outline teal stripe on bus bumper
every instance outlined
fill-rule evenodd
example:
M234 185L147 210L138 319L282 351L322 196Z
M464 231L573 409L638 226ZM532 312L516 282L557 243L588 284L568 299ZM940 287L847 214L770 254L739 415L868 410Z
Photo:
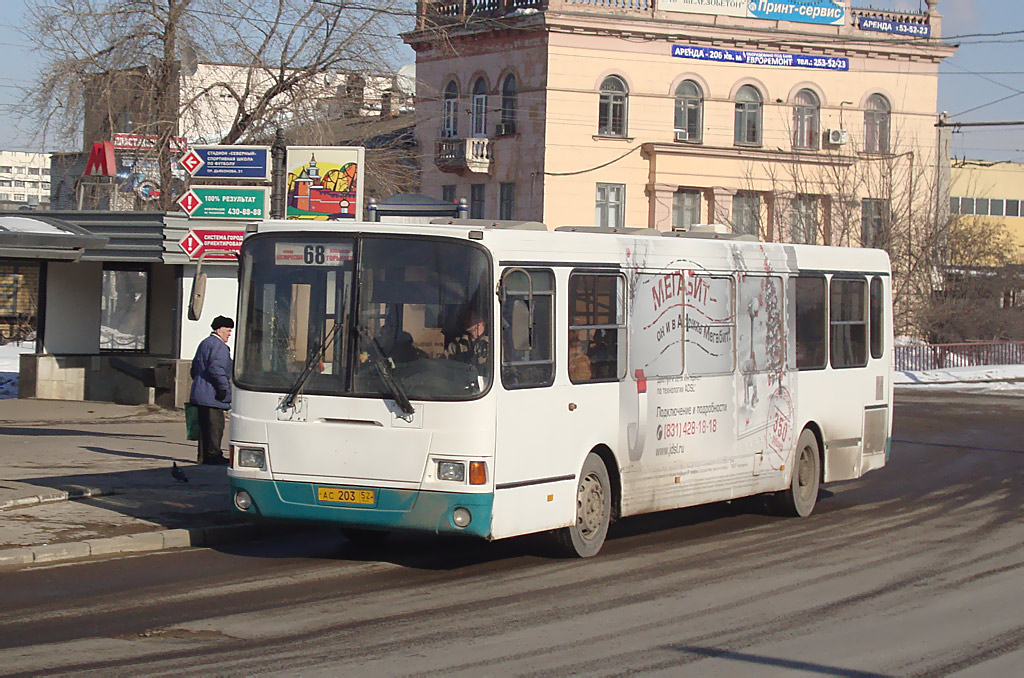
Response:
M376 504L372 507L342 505L318 501L316 487L336 487L328 483L308 483L250 479L229 477L233 511L238 515L253 519L265 518L336 523L342 526L365 529L426 531L441 534L462 534L486 538L490 534L493 494L474 494L361 487L356 489L373 489L376 494ZM457 527L452 520L452 512L459 507L469 510L472 518L470 524L464 528ZM239 510L234 504L235 492L245 490L252 498L252 506L246 511Z
M887 437L886 445L885 450L885 460L887 464L890 459L891 453L892 439L891 437Z

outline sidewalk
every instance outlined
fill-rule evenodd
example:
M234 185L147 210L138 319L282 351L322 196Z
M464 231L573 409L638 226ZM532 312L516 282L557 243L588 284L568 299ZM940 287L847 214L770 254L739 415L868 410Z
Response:
M0 403L0 570L36 562L48 562L93 556L203 545L240 538L257 531L231 514L225 467L197 466L195 442L186 441L183 414L146 406L126 406L109 403L3 399ZM171 477L172 461L181 468L190 482L180 483Z

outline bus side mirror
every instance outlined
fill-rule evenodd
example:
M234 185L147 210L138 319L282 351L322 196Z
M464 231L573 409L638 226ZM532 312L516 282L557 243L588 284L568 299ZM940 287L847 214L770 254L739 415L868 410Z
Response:
M531 313L527 301L521 299L513 300L511 327L511 334L513 349L519 351L524 350L528 350L532 348L532 322Z
M198 321L201 316L204 302L207 278L206 274L198 271L193 279L188 309L188 319L194 321Z

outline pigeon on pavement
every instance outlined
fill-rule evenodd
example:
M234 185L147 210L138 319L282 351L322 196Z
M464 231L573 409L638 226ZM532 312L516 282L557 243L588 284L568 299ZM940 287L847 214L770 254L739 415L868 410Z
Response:
M190 482L181 469L177 466L176 462L172 462L172 466L171 473L173 479L178 482L185 483Z

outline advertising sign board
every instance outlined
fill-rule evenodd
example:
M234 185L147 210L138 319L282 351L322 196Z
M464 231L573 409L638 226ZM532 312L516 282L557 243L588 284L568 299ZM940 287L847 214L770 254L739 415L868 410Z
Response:
M193 260L198 260L201 256L204 260L215 259L236 259L238 255L245 234L243 230L215 229L193 229L177 244Z
M263 146L194 146L179 161L183 168L192 176L198 178L225 179L241 179L263 181L269 181L271 169L270 148Z
M672 45L671 55L675 57L711 61L736 63L750 65L794 67L844 71L849 71L849 59L844 57L767 52L761 52L681 45Z
M269 189L262 187L198 186L193 186L179 199L178 204L190 217L211 219L254 220L262 220L268 217Z
M344 219L361 219L363 214L363 172L365 151L363 147L289 147L287 151L287 219L333 220Z
M658 10L668 11L775 20L826 25L843 25L846 18L846 9L844 0L659 0Z

